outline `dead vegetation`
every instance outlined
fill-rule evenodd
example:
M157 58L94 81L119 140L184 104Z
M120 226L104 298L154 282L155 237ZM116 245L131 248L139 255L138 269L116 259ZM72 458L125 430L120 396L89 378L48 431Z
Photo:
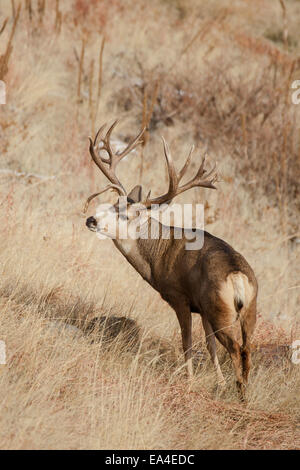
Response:
M62 2L18 1L2 0L0 8L0 77L6 84L8 104L0 106L0 274L0 337L7 345L7 366L0 366L1 412L0 448L47 448L250 449L299 448L299 365L291 364L289 345L299 337L299 206L300 146L297 120L300 109L291 103L291 82L299 77L299 46L293 38L297 37L299 14L296 1L256 0L252 2L161 0L150 2L78 0ZM83 201L101 185L88 157L88 137L100 122L111 121L121 114L124 118L117 138L124 144L146 124L148 132L141 155L119 169L129 188L140 182L158 194L166 187L159 187L163 170L161 134L180 152L174 157L179 168L190 144L196 143L200 155L205 147L218 163L222 181L214 195L200 189L181 198L179 202L205 202L207 229L235 246L252 264L259 281L259 318L254 340L254 366L250 381L247 406L238 405L230 362L224 353L222 368L229 384L224 392L215 389L214 371L208 360L199 319L194 319L194 366L198 373L192 386L185 381L178 325L172 311L131 269L108 241L99 242L86 231L81 213Z

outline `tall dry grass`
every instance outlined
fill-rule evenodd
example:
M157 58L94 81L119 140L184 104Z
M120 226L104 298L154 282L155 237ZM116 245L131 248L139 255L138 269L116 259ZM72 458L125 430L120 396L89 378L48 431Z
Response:
M138 275L109 241L98 241L86 230L81 212L84 199L104 183L104 179L91 164L86 139L95 126L119 116L123 118L115 137L127 142L147 120L149 132L142 156L138 151L124 162L119 174L128 189L140 181L156 195L165 188L166 180L160 137L161 133L168 140L178 166L194 141L201 151L206 145L212 158L218 161L222 178L217 191L195 190L178 198L178 202L205 202L206 229L230 242L252 265L259 281L258 320L254 345L287 345L299 337L299 155L298 108L290 103L289 84L299 73L296 38L298 15L293 2L286 2L289 48L281 41L282 17L280 2L197 2L157 0L150 2L77 0L66 2L24 2L16 25L17 1L13 20L12 4L9 0L0 2L0 26L9 18L1 34L0 55L5 55L15 23L5 81L8 103L0 108L0 271L0 337L7 345L7 366L0 366L1 448L146 448L150 449L235 448L299 448L299 367L280 354L255 352L247 406L238 404L230 362L219 348L228 385L224 392L215 389L215 376L207 356L199 317L194 317L195 382L187 385L184 375L179 330L174 313ZM95 341L85 328L95 316L125 316L136 321L141 333L137 348L126 348L120 335L107 345L102 335Z

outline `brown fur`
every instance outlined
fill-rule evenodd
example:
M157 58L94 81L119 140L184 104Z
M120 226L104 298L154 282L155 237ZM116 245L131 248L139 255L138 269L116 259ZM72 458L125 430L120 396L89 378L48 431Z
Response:
M250 340L255 326L256 314L257 283L253 271L245 259L229 245L224 241L204 231L204 245L200 250L190 251L185 250L186 238L174 239L174 233L177 227L171 227L171 238L167 240L161 238L157 239L139 239L132 242L134 249L130 252L125 253L122 249L122 241L115 241L116 245L145 280L151 284L171 306L175 311L181 328L184 353L186 361L190 364L192 344L191 321L191 312L200 313L207 336L208 348L217 371L220 383L224 383L224 379L220 370L215 351L214 334L231 356L236 376L238 388L243 398L250 368ZM237 342L234 325L237 320L240 320L243 342L242 346ZM154 222L161 235L167 228L158 222Z

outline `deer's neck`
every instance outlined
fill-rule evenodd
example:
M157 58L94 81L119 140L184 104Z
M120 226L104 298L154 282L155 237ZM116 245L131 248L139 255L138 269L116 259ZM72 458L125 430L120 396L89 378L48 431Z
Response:
M160 251L162 224L155 219L149 219L145 223L141 225L138 238L136 239L131 238L123 239L114 239L113 242L120 252L124 255L127 260L146 281L153 285L153 267L159 251Z
M113 242L120 252L124 255L127 260L139 273L147 282L151 283L151 267L149 263L142 255L139 250L138 244L138 240L130 239L114 239Z

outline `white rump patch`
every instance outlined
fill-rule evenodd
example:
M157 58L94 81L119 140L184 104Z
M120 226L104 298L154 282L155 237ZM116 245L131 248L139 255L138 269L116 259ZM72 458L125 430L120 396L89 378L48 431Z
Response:
M243 305L243 307L247 307L250 303L253 297L254 290L252 285L249 281L247 276L240 272L235 273L228 274L226 281L221 284L220 295L223 301L231 310L235 310L235 302L241 302Z

